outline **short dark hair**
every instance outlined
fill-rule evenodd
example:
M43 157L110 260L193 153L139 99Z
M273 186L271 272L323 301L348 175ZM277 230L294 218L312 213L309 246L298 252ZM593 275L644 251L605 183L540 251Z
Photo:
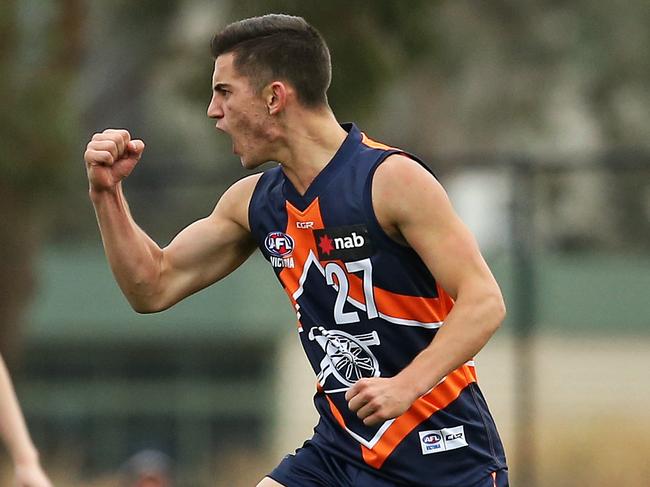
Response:
M212 38L211 49L214 58L230 52L234 53L234 65L239 74L246 76L258 91L275 79L287 81L296 89L298 100L305 106L314 107L328 103L326 93L331 81L331 63L329 49L319 32L301 17L279 14L269 14L264 16L248 18L229 24Z

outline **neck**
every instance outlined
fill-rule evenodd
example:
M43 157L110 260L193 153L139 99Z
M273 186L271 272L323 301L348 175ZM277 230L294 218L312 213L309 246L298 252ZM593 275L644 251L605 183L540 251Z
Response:
M286 175L300 194L304 194L311 183L334 156L347 136L347 132L340 126L331 110L327 108L320 111L312 111L298 114L291 120L286 120L285 129L284 144L277 159L280 163Z

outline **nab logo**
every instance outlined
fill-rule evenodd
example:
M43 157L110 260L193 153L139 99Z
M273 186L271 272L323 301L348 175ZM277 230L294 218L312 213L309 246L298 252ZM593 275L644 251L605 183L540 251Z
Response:
M365 225L352 225L341 227L329 228L322 230L315 230L314 235L316 242L320 260L333 260L338 259L346 261L359 260L372 256L372 248L369 236L368 231Z
M364 246L365 240L362 236L358 235L354 232L349 236L334 238L334 248L338 250L343 249L358 248Z

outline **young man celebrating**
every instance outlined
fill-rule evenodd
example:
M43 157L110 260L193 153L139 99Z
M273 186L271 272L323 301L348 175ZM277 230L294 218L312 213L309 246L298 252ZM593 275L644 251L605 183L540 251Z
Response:
M259 247L280 281L298 315L297 332L318 380L314 402L321 417L312 438L259 483L257 487L357 486L504 487L508 481L503 447L478 385L472 359L500 325L505 312L501 293L470 232L455 214L442 187L418 159L402 151L371 140L352 124L339 125L325 97L331 78L330 54L320 34L300 17L269 15L232 23L214 37L211 47L215 62L208 116L216 121L216 128L228 134L244 168L253 169L268 161L278 161L278 167L239 180L224 193L211 215L188 226L163 250L131 219L121 184L141 158L145 144L122 129L95 134L84 152L90 188L108 260L120 287L137 312L158 312L230 274Z

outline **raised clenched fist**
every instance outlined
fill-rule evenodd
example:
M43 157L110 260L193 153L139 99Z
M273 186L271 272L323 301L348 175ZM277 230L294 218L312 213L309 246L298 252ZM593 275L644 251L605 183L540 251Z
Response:
M107 129L100 133L94 134L85 151L84 158L91 190L97 192L112 190L120 181L128 176L138 162L146 146L142 140L133 139L127 130L119 129Z

